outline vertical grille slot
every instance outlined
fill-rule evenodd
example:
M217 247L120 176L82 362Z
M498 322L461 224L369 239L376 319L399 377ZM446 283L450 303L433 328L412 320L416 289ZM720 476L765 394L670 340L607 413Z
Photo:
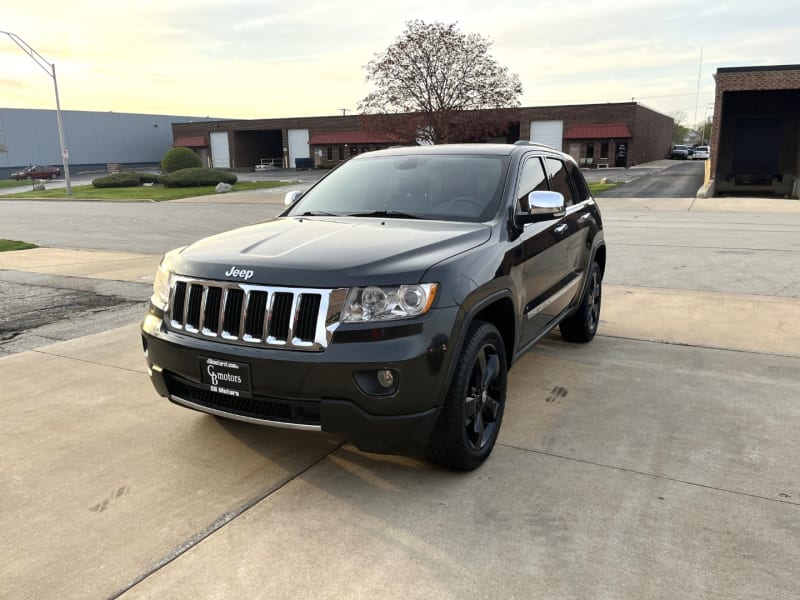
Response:
M224 316L223 332L233 337L239 337L240 331L240 322L244 292L240 289L230 289L227 295Z
M269 324L269 335L278 340L286 340L288 336L289 327L291 316L291 311L293 300L293 294L289 293L280 292L273 295L274 299Z
M266 313L268 293L259 291L252 291L249 296L249 301L247 311L247 315L245 323L244 334L250 338L259 339L263 338Z
M222 289L218 287L208 287L207 291L204 316L204 330L215 335L219 327L220 308L222 293Z
M317 294L302 294L297 316L297 321L294 330L295 337L306 342L314 342L319 309L321 301L321 296Z
M186 326L196 330L199 328L200 320L201 305L203 293L203 285L194 284L190 286L189 292L188 309L185 322Z
M329 346L334 332L340 321L341 310L348 292L347 288L330 289L281 287L228 281L197 279L181 275L174 275L169 305L165 313L165 324L167 328L186 335L216 342L254 347L311 352L320 352Z
M173 297L172 316L172 320L183 325L184 322L183 317L186 298L186 292L187 284L183 281L177 281Z

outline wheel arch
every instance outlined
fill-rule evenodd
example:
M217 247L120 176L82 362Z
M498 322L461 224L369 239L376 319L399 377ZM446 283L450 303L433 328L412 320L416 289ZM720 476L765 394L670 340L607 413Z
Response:
M604 275L606 264L606 247L604 243L600 243L596 249L593 256L593 260L597 261L600 268L601 279Z

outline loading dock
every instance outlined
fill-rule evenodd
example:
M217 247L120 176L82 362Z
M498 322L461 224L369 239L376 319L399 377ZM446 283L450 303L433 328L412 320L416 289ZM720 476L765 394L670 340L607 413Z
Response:
M714 179L714 195L753 194L800 198L800 65L781 65L783 66L720 68L715 76L717 86L712 144L710 176Z

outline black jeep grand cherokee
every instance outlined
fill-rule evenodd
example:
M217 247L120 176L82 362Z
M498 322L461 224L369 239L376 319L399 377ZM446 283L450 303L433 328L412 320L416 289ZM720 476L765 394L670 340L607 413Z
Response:
M487 458L497 438L504 411L508 368L533 344L557 325L567 341L588 342L597 329L606 256L600 213L577 166L569 156L537 144L519 142L514 145L454 145L399 148L365 154L349 160L303 194L287 193L288 209L276 219L216 235L166 254L158 270L150 309L142 324L143 343L152 380L157 392L177 404L216 415L260 424L339 433L367 451L412 453L424 449L430 460L453 469L473 470Z

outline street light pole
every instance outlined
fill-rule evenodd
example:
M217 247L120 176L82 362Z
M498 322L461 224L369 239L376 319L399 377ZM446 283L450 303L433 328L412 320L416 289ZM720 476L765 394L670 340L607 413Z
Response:
M13 33L5 31L0 31L0 34L5 34L27 54L33 59L36 64L50 76L53 80L55 92L57 120L60 145L66 185L66 192L68 197L72 196L71 180L69 170L69 157L64 135L60 103L55 65L46 61L39 53L17 35Z

